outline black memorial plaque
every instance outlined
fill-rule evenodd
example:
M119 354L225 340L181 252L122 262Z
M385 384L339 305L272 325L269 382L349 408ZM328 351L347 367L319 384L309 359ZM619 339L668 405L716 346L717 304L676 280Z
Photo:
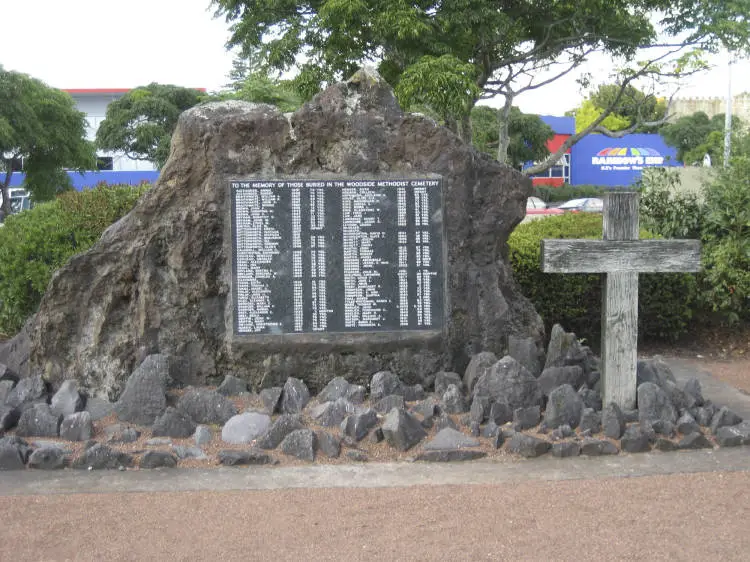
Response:
M445 308L444 251L442 213L442 184L439 178L417 179L250 180L230 182L232 209L234 318L235 334L243 335L422 330L439 330L443 327Z

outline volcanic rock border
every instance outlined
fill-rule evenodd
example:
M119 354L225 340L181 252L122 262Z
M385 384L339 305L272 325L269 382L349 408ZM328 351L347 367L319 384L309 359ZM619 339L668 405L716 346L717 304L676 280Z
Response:
M116 400L122 393L129 375L149 355L159 354L182 360L179 383L183 385L217 384L229 373L257 388L283 385L288 377L301 378L315 392L338 375L361 385L377 370L395 371L406 384L422 383L438 370L463 372L473 354L483 351L506 355L510 337L532 338L541 350L544 326L530 302L520 294L506 259L508 236L521 220L532 183L520 173L489 158L425 116L403 113L390 87L375 72L364 69L345 82L332 85L293 114L283 115L273 106L233 101L201 105L182 113L173 136L171 154L154 187L142 197L131 212L109 228L91 249L74 257L53 276L38 311L16 338L0 348L0 361L24 376L39 375L54 387L71 378L91 395ZM243 179L394 176L440 175L443 185L443 218L447 249L448 312L443 333L428 339L416 337L381 343L377 335L349 346L332 344L323 337L313 343L246 344L233 336L231 281L232 262L229 181Z
M678 386L667 364L655 358L638 364L638 410L622 411L615 404L601 404L598 359L570 333L555 325L546 356L531 371L525 364L534 340L514 341L513 354L499 359L486 352L474 356L463 374L441 371L428 379L429 387L405 384L393 371L375 372L366 388L337 376L314 398L303 381L290 377L283 385L252 393L241 379L228 375L219 387L175 388L175 378L181 363L163 355L149 355L130 376L120 399L115 404L82 395L73 383L66 383L53 395L40 376L21 379L6 369L0 378L0 426L6 435L0 439L0 469L145 469L181 466L258 465L322 462L353 462L402 460L433 462L467 461L500 454L530 458L548 454L559 457L609 455L750 445L750 422L704 398L697 378Z

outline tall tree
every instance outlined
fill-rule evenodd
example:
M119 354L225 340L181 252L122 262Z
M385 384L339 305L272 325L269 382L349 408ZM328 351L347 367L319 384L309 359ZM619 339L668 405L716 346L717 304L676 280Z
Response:
M701 111L681 117L674 122L664 126L659 132L667 144L677 149L677 159L687 165L691 165L702 162L705 154L709 154L713 165L721 164L723 160L723 154L725 115L719 114L709 118L707 114ZM742 121L734 115L732 122L732 130L739 131Z
M519 170L524 163L544 160L550 154L547 143L555 134L553 130L536 115L522 113L516 106L511 109L509 127L510 141L508 147L508 164ZM499 130L500 110L485 106L475 106L471 113L471 121L474 146L479 150L496 157L499 138Z
M96 137L97 146L104 150L123 152L131 159L153 161L159 168L165 163L169 155L171 138L179 116L183 111L197 105L204 95L196 89L154 83L128 91L121 99L108 104L105 118L100 125Z
M66 93L48 86L39 80L15 71L6 71L0 65L0 172L4 172L0 185L2 189L2 210L6 217L11 213L9 187L13 170L20 169L22 161L25 174L24 187L31 193L34 200L41 201L52 199L56 193L70 188L70 179L64 169L71 169L81 171L94 169L96 163L94 145L86 140L86 115L76 110L74 100Z
M364 63L376 62L382 75L394 86L404 104L425 103L441 114L464 112L453 118L453 128L466 139L472 138L467 126L471 108L482 98L500 96L505 99L499 126L498 156L502 162L508 157L510 115L516 95L550 84L578 67L597 49L625 62L639 60L623 67L614 81L623 90L642 76L679 76L699 66L699 60L690 56L692 49L715 50L723 45L733 50L750 50L748 20L750 1L718 2L711 0L634 0L614 4L600 0L552 0L533 2L526 0L453 0L406 2L400 0L339 0L293 3L270 0L213 0L217 17L225 17L232 27L230 45L248 49L261 48L270 66L287 71L304 58L299 80L309 85L348 75ZM607 108L590 126L572 136L558 151L527 173L535 173L553 165L566 150L586 134L599 129L613 108Z

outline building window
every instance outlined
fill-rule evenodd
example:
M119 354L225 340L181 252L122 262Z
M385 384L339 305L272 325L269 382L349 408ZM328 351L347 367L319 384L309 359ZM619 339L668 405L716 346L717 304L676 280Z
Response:
M113 157L97 157L97 170L104 171L109 171L113 170Z
M560 158L557 163L544 172L530 176L533 178L563 178L565 183L570 183L570 154L566 153Z

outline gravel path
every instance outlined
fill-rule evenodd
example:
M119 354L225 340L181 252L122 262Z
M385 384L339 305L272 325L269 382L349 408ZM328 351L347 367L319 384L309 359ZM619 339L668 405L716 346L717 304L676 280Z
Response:
M747 560L750 546L747 523L750 519L750 472L738 472L550 482L528 482L510 485L426 486L378 489L305 489L268 491L94 494L0 497L3 524L0 528L0 560L223 560L670 560Z

